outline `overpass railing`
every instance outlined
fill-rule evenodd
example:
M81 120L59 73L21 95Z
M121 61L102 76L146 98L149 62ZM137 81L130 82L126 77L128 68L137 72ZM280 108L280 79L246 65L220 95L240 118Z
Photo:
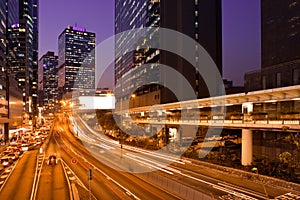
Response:
M167 119L133 119L132 121L136 123L142 123L161 124L188 125L193 125L214 126L232 127L249 128L273 128L280 129L284 130L295 129L300 131L300 120L233 120L235 119L229 120L216 119L214 120L187 120Z

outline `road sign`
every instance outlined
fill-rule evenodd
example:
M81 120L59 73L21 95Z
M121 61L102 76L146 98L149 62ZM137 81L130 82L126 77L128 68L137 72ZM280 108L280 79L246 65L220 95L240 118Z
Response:
M77 158L73 157L71 161L73 164L77 164L78 161Z

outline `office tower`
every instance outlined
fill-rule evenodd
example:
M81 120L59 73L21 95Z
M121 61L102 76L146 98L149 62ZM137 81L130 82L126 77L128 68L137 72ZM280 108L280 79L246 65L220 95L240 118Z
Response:
M85 28L75 27L69 26L61 33L58 39L58 84L60 96L69 94L75 90L80 92L82 96L92 91L95 92L95 51L92 51L95 49L96 39L95 33L87 32Z
M21 36L19 41L26 44L26 50L20 50L24 51L27 62L28 72L28 77L26 77L25 80L28 78L29 80L25 87L26 99L26 107L28 106L28 112L35 114L37 110L37 85L38 51L38 0L19 0L19 24L21 28L25 28L26 32L25 37ZM27 107L25 111L27 112Z
M169 0L145 0L143 1L115 0L115 34L135 28L148 27L159 27L171 29L177 31L186 35L200 43L210 55L218 67L220 74L222 73L222 57L221 4L221 0L193 1ZM116 58L115 67L115 73L116 95L117 101L124 100L129 102L130 96L130 88L139 83L141 79L146 79L148 75L139 70L140 65L153 63L152 68L155 68L155 64L163 64L171 67L181 73L190 84L194 90L196 98L200 98L208 96L208 92L204 82L200 74L185 60L169 52L157 49L147 48L147 41L155 41L154 37L143 38L142 34L136 35L137 41L133 41L133 38L126 38L126 35L116 41L115 46L117 52L131 43L136 42L136 50ZM160 73L158 69L155 73L157 82L138 88L135 92L135 103L132 107L151 105L176 101L176 98L168 90L160 85L159 81L163 81L166 74ZM201 58L195 54L195 61L199 66ZM178 90L184 90L178 82ZM129 73L134 70L135 75ZM118 84L122 79L122 85Z
M8 50L9 38L8 31L8 27L9 27L13 24L18 22L18 0L5 0L0 2L0 71L2 72L6 72L6 68L7 68L9 63L7 62ZM3 78L3 75L1 75L1 78Z
M295 85L300 84L300 29L300 0L285 1L275 0L262 0L261 3L261 69L253 72L246 73L245 78L245 89L249 91Z
M300 35L300 0L285 1L275 0L276 1L268 0L261 0L261 16L262 50L262 68L273 66L277 64L285 63L294 60L300 60L300 45L299 41Z
M19 0L4 0L6 1L7 13L7 27L9 27L14 24L18 22L19 20Z
M11 35L11 29L12 27L16 27L18 26L19 18L19 0L6 0L6 13L7 17L6 28L7 46L6 44L7 52L7 64L8 64L7 68L8 72L10 72L14 65L12 62L16 62L16 58L17 54L16 49L17 46L13 46L16 45L17 45L18 38L14 38L17 36L15 35Z
M39 61L38 66L38 91L39 107L43 107L49 109L47 110L51 110L53 109L58 97L58 79L57 74L58 68L58 56L54 56L54 52L48 52L42 56Z
M38 77L38 42L39 36L38 38L39 33L38 28L38 20L39 10L38 8L39 4L39 0L33 0L32 4L33 4L32 16L33 26L32 50L33 51L32 56L33 59L32 64L32 78L31 82L32 94L32 101L33 113L37 113L38 89L38 81L37 83Z
M1 1L0 4L0 37L1 41L0 50L0 63L1 71L3 71L6 67L5 59L6 49L6 25L7 21L6 8L6 3L5 1Z
M146 19L147 15L143 14L143 13L147 12L148 0L137 1L136 4L131 3L125 0L115 0L115 33L117 34L129 30L136 28L142 27L146 27ZM133 61L134 56L134 52L129 52L118 59L115 64L115 81L117 82L125 73L134 68ZM124 38L120 38L116 43L116 48L126 48L126 43L131 43L133 38L125 38L125 35Z
M0 109L0 118L2 122L0 124L0 139L3 140L7 140L8 136L8 123L7 125L8 117L8 104L7 99L8 101L7 91L7 87L6 76L4 70L6 70L7 65L6 60L6 46L7 48L6 32L7 16L6 9L7 9L6 5L6 1L1 1L0 4L0 87L1 85L0 92L0 102L2 105L3 109Z
M10 58L12 65L9 71L11 75L15 76L18 83L22 90L23 95L24 113L29 114L27 119L31 119L36 112L37 100L37 68L38 56L37 57L38 48L38 0L19 0L19 19L17 23L15 23L8 27L11 42L10 47L10 52L15 52L16 56Z
M0 117L1 121L0 126L0 138L6 142L8 141L8 136L9 126L12 126L12 122L17 122L16 118L20 117L13 114L18 114L19 114L18 109L18 104L15 105L16 110L10 109L13 107L11 103L17 103L18 99L18 95L20 95L16 89L15 92L10 92L10 88L15 88L16 85L11 81L9 79L8 68L12 65L9 59L9 56L13 56L15 54L10 54L9 49L9 43L10 43L8 31L8 27L17 22L18 22L18 0L5 0L0 2ZM16 125L20 125L18 122ZM16 111L15 113L12 111Z

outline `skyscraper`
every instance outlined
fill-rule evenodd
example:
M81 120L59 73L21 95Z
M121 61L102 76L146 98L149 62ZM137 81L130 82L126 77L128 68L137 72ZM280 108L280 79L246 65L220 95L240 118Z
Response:
M1 1L0 4L0 83L1 87L0 92L1 92L0 96L0 100L1 106L3 109L0 110L0 117L1 121L8 121L8 102L6 78L4 71L5 70L6 70L7 65L6 60L7 34L6 30L7 18L7 12L6 1ZM7 140L8 136L8 123L2 123L4 122L0 123L0 137L1 141L3 140Z
M58 79L57 75L58 67L57 69L58 63L58 56L54 56L54 52L48 52L42 56L39 61L38 66L38 91L39 107L46 106L50 111L53 107L56 102L58 97Z
M6 8L7 12L7 17L8 15L7 19L8 19L7 23L7 27L9 27L16 23L18 23L19 19L19 0L5 0L6 2L7 10Z
M300 5L300 0L285 1L275 0L261 0L261 70L246 73L245 78L245 89L248 91L288 86L300 84Z
M300 60L300 44L299 40L300 36L300 0L285 1L275 0L276 1L268 0L261 0L261 21L262 55L262 68L273 66L277 64L284 63L294 60Z
M38 46L39 32L38 30L39 22L38 18L39 12L38 6L39 8L39 0L33 0L33 8L32 12L33 28L32 49L33 53L32 72L33 74L31 82L32 88L32 102L34 113L38 112L37 111L38 97L38 60L39 60L38 55Z
M0 126L0 138L7 142L8 141L9 123L8 117L12 123L16 118L16 115L13 114L19 114L18 111L18 105L14 106L15 110L10 109L9 101L12 100L12 102L17 103L19 94L17 88L14 92L10 92L10 88L15 88L13 81L9 81L8 69L12 64L9 59L10 56L14 56L14 52L9 52L9 46L10 42L8 28L13 24L18 22L18 0L5 0L0 2L0 117L1 121ZM12 111L17 111L14 113Z
M7 61L8 49L9 39L8 28L13 24L18 22L18 13L18 0L5 0L0 2L0 52L0 68L2 72L6 71L7 65L9 63L5 62Z
M18 83L22 90L23 95L24 109L24 113L34 115L36 111L37 101L37 70L38 56L37 57L38 48L38 0L19 0L19 6L18 10L19 18L18 22L14 22L9 28L9 37L11 41L9 47L10 47L9 52L15 52L15 57L10 58L12 65L9 71L11 75L15 76Z
M5 68L6 64L5 62L6 46L6 24L7 20L6 7L6 3L5 1L1 1L0 4L0 37L1 41L0 50L0 65L1 69L6 69ZM4 70L0 70L2 71Z
M60 95L68 93L74 91L75 89L81 91L82 95L89 90L95 90L95 53L94 51L96 43L96 38L95 33L87 32L85 28L75 27L69 26L61 33L58 39L58 83L59 91Z
M195 0L184 1L178 0L145 0L143 1L115 0L115 33L117 34L127 30L144 27L159 27L171 29L177 31L186 35L200 43L206 50L215 62L221 75L222 72L222 47L221 4L221 0L205 0L201 1ZM128 92L132 86L139 82L139 78L145 78L143 72L138 72L138 67L144 64L157 63L163 64L171 67L181 73L188 81L194 90L196 96L200 98L208 96L208 92L205 84L199 72L183 59L169 52L157 49L147 48L147 41L151 40L151 36L148 38L140 38L140 42L136 44L136 51L132 52L127 52L126 54L116 58L115 67L115 73L116 93L122 93L121 95L123 100L129 100L130 96ZM176 99L167 89L160 86L158 82L137 89L135 100L137 102L135 106L142 106L176 101ZM125 34L123 38L117 39L115 47L118 52L123 48L127 49L126 44L132 43L133 38L127 38ZM157 80L162 80L165 75L157 72ZM194 60L199 65L201 59L195 54ZM133 77L130 73L133 69L136 73ZM122 85L116 84L123 78ZM185 90L181 88L180 83L178 83L179 90Z

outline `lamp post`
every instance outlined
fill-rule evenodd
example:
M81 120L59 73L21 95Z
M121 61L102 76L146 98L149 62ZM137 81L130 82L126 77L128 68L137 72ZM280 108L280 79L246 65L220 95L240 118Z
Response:
M134 99L136 98L136 94L132 94L131 96L132 102L132 108L136 107L135 106L135 100Z
M258 168L254 167L250 170L253 172L257 174L257 178L259 181L259 175ZM265 185L263 182L262 185L266 196L268 199L268 195L266 190Z

